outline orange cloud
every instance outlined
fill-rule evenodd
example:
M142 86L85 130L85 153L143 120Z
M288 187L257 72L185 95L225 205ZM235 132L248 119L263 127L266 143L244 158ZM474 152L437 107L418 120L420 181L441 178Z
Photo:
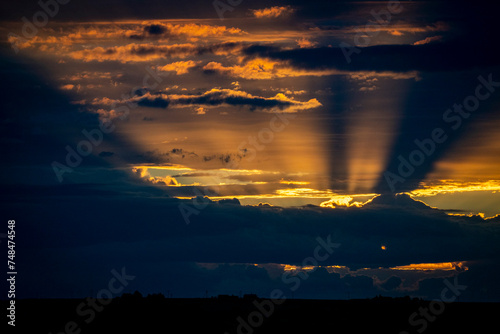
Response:
M360 207L372 201L378 194L362 194L360 195L336 195L332 196L330 200L321 203L320 206L325 208L346 207ZM357 201L352 201L354 200L353 196L358 197L371 197L367 201L363 202Z
M284 112L294 113L300 111L312 109L323 106L316 98L305 101L298 101L281 93L276 94L274 97L266 97L256 96L240 90L214 88L199 95L185 94L174 94L154 93L148 92L140 96L135 96L127 100L116 100L105 97L103 98L95 98L91 101L79 101L74 103L102 106L131 102L147 107L172 108L180 108L192 106L203 107L211 107L219 105L224 105L247 106L251 108L257 108L265 110L273 110L277 108ZM198 114L203 114L199 111L205 111L205 108L201 109L197 109Z
M438 41L442 39L442 36L431 36L433 37L428 37L423 40L420 40L412 44L415 45L420 45L427 44L433 42Z
M289 6L273 6L275 7L266 8L262 9L252 10L253 14L256 18L277 18L277 17L290 14L294 12L293 8Z
M24 49L32 47L40 38L36 36L31 39L25 39L19 36L10 35L7 40L11 45L15 45L18 49Z
M404 72L399 73L397 72L388 72L362 71L363 72L358 72L349 75L351 79L365 82L372 83L375 81L378 81L378 79L389 79L398 80L415 79L417 82L420 78L418 71Z
M123 63L134 62L141 62L154 60L162 58L185 58L189 56L198 55L205 53L212 53L216 55L226 55L232 51L237 50L242 47L239 43L222 43L207 45L197 45L190 43L181 44L163 45L149 44L145 43L139 44L133 43L121 46L103 47L75 51L68 53L71 58L87 62L92 61L118 61Z
M175 71L177 75L187 74L189 69L194 67L202 61L194 61L188 60L190 61L180 61L165 65L165 66L159 68L159 70L164 71Z
M163 58L165 54L170 54L171 56L186 57L195 47L193 44L167 45L156 46L148 44L129 44L123 46L105 47L99 47L71 52L69 56L74 59L81 60L86 62L93 61L119 61L124 63L129 62L137 62L154 60L159 58Z
M137 34L140 28L130 29L109 24L110 25L100 25L88 27L84 26L70 27L63 25L60 28L62 32L58 35L48 35L48 36L41 34L30 39L19 38L15 36L9 36L9 42L17 45L17 47L21 49L33 47L39 45L42 51L60 52L62 50L67 50L69 46L86 43L109 40L115 40L121 38L127 38L132 35ZM49 48L49 45L55 46L59 49ZM72 29L68 31L62 29ZM51 28L49 31L53 31Z
M132 170L132 172L142 179L153 184L162 184L166 186L181 186L181 184L173 177L168 175L164 176L152 176L149 171L148 168L134 167Z
M226 101L232 101L237 100L242 101L237 104L244 104L253 105L254 102L262 105L267 104L277 106L281 106L288 112L294 112L316 108L322 105L317 99L311 99L308 101L297 101L281 93L276 94L276 96L268 98L256 96L240 90L223 89L214 88L200 95L186 95L172 94L168 95L169 102L174 105L183 106L181 105L199 104L203 104L204 101L209 101L206 103L213 104L217 101L228 104Z
M215 71L229 76L247 79L262 80L288 77L311 76L325 76L340 73L335 70L309 70L295 69L286 62L282 61L274 61L261 58L257 58L249 61L243 65L237 65L225 67L221 63L215 62L211 62L204 66L203 69Z
M317 77L335 75L349 75L351 79L363 81L378 80L377 78L382 78L398 80L401 79L411 79L420 80L419 73L415 71L398 73L394 72L379 72L371 71L355 72L355 74L352 72L334 69L319 69L315 70L299 69L290 65L288 61L278 60L271 60L263 58L255 58L242 65L225 66L218 62L210 62L203 67L204 70L208 70L232 77L255 80L267 80L279 78L310 76L315 76Z
M83 71L71 75L67 75L60 78L63 80L75 81L86 80L107 79L111 79L114 77L118 78L123 76L119 73L112 75L111 72L99 72Z
M297 43L300 48L311 48L316 46L317 44L317 43L305 38L300 38L302 39L297 40Z
M468 192L481 191L500 191L500 180L491 180L480 182L462 182L450 180L441 180L433 184L422 184L420 189L413 190L409 195L418 197L429 196L433 196L444 193Z
M398 30L392 30L388 32L390 33L388 34L390 34L394 36L401 36L404 34Z
M199 24L172 24L168 23L163 26L168 30L168 34L173 35L183 35L191 37L217 37L225 35L235 35L246 34L241 29L237 28L228 28L224 26L201 25Z
M450 30L450 26L443 22L436 22L436 23L424 26L404 23L395 23L387 26L381 25L372 25L368 28L365 26L354 26L343 29L346 33L352 33L356 34L360 32L360 30L368 34L378 32L385 32L394 36L401 36L407 33L413 34L418 33L424 33L433 32L446 31Z
M465 262L444 262L442 263L427 263L413 264L388 268L393 270L418 271L433 271L437 270L450 271L465 271L469 269L465 264Z
M180 24L145 21L134 21L121 23L107 22L71 24L63 23L54 25L41 31L38 35L28 39L14 35L8 36L8 42L20 49L37 48L42 52L60 55L70 54L72 58L86 61L91 60L114 60L112 55L115 51L109 45L113 45L117 48L127 48L127 45L118 46L116 43L122 44L131 40L142 40L146 38L156 37L156 41L165 42L173 38L182 38L188 42L195 42L201 38L245 35L246 33L238 28L192 23ZM94 56L90 55L92 49L97 53L102 50L98 48L81 50L72 49L72 47L86 44L95 45L103 45L103 43L109 46L104 48L107 54ZM139 61L139 57L126 57L122 56L119 60L124 62L133 61ZM156 59L156 57L149 55L146 60Z
M63 90L71 90L76 86L72 84L65 84L67 85L62 85L60 88Z

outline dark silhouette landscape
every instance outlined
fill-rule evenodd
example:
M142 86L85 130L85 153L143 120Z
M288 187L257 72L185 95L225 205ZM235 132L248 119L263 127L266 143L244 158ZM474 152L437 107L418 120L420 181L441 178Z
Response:
M430 301L408 297L400 298L378 297L370 299L344 300L315 300L293 299L282 300L278 306L269 299L261 299L254 295L246 295L242 297L225 295L208 298L167 298L160 294L144 296L137 292L112 299L103 301L106 305L101 304L95 299L24 299L16 301L17 306L16 329L24 333L106 333L150 333L169 332L174 329L186 333L321 333L329 332L372 333L486 333L496 327L496 316L500 310L500 303L481 303L459 302L445 304L443 309L434 308L435 316L429 308ZM410 324L409 317L416 312L418 313ZM6 307L6 301L2 301L2 307Z

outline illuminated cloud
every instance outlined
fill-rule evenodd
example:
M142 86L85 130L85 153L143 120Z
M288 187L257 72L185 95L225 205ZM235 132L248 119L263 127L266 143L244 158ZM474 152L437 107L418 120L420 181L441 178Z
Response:
M373 91L378 89L377 83L383 79L400 80L404 80L413 79L417 81L421 80L420 75L417 71L405 72L398 73L396 72L373 72L375 71L367 72L362 71L360 72L351 72L351 74L347 74L349 78L360 85L359 91Z
M360 207L370 202L378 195L374 194L366 194L364 195L338 195L332 196L330 200L321 203L320 206L326 208L347 207ZM353 201L355 197L372 197L364 202L357 201Z
M266 80L289 77L314 76L326 76L340 73L332 70L309 70L297 69L289 65L288 62L281 61L275 61L262 58L257 58L248 61L243 65L224 66L220 63L216 62L211 62L204 66L203 69L209 71L213 71L221 74L244 79Z
M76 86L72 84L67 84L60 87L63 90L71 90Z
M321 207L327 207L334 208L337 206L342 206L347 207L351 205L350 203L353 199L352 197L348 196L334 196L333 198L320 204Z
M386 79L400 80L415 79L417 82L420 78L418 71L405 72L401 73L395 72L386 72L364 71L356 72L349 74L350 78L356 80L362 81L366 81L373 80L378 81L378 79L383 79L388 78Z
M437 270L450 271L465 271L469 269L464 262L444 262L442 263L427 263L413 264L402 266L391 267L390 269L394 270L415 271L433 271Z
M197 45L190 43L166 45L147 44L147 43L138 44L134 43L121 46L105 47L97 47L92 49L88 49L70 52L69 56L74 59L81 60L85 62L94 61L102 62L105 61L118 61L123 63L134 62L144 62L158 59L169 58L185 58L189 56L200 55L207 53L219 55L226 55L230 52L235 50L241 48L241 44L230 42L226 43L220 43L205 45Z
M167 186L180 186L176 179L168 175L166 176L152 176L147 168L136 167L132 169L133 174L134 173L142 179L150 183L155 185L159 184Z
M288 95L302 95L308 93L304 90L293 90L285 88L271 88L268 90L273 91L278 91Z
M33 37L32 39L28 39L22 38L19 36L10 35L12 36L8 36L7 41L12 45L19 49L25 49L33 47L39 38L38 36Z
M390 30L389 33L390 34L394 36L401 36L404 34L401 31L397 30Z
M142 62L169 57L175 57L184 58L196 51L197 47L193 44L185 43L187 44L167 45L157 46L150 44L130 44L122 46L104 47L99 47L71 52L69 56L74 59L86 62L95 61L101 62L106 61L119 61L123 63L132 62Z
M168 64L159 68L159 70L164 71L172 71L176 72L177 75L187 74L189 69L194 67L202 61L194 61L190 60L188 61L180 61Z
M351 34L355 35L362 32L368 36L375 36L380 33L386 33L392 36L400 37L409 34L413 35L418 34L449 31L451 29L450 24L440 21L434 23L425 25L414 23L392 22L388 25L378 24L371 24L367 26L366 23L359 25L354 25L342 27L326 25L318 25L310 28L311 30L324 32L341 33L342 35ZM376 39L372 38L370 40L376 41Z
M109 110L101 108L100 108L96 110L94 109L88 110L97 114L98 114L100 119L103 120L113 120L123 116L123 113L117 112L117 111L113 109Z
M198 115L202 115L206 114L206 109L203 107L200 107L196 108L196 114Z
M286 188L284 189L280 189L276 190L276 196L281 197L293 197L314 198L329 198L333 193L329 190L321 190L309 188Z
M495 192L500 191L500 181L498 180L481 181L473 182L465 182L449 180L441 180L440 182L436 182L432 184L422 184L420 188L410 192L410 195L418 197L433 196L440 194L446 193L467 192L484 191L488 191Z
M226 35L241 35L246 33L238 28L228 28L224 26L218 26L192 23L182 24L177 24L156 22L144 26L144 34L152 36L150 35L165 37L181 36L198 38L203 37L220 37Z
M191 23L179 24L145 21L134 21L126 23L102 22L91 24L85 23L75 24L59 24L57 29L46 29L40 34L29 39L24 38L12 35L7 38L9 42L16 45L20 49L24 49L39 46L42 51L49 51L54 53L58 53L70 50L67 48L77 45L90 43L95 44L105 42L123 42L132 39L141 40L149 38L158 40L167 41L171 39L177 39L184 38L190 41L196 41L200 38L211 38L227 36L238 36L247 34L239 28L230 28L221 26Z
M252 10L253 15L257 18L277 18L281 16L289 15L295 11L292 7L288 6L272 6L274 7L266 8L262 9Z
M301 181L283 180L284 179L280 180L280 184L291 185L308 185L311 183L307 181Z
M304 38L302 38L298 40L297 39L297 43L300 48L311 48L317 46L317 43L310 40L311 39Z
M73 74L61 77L61 80L77 81L84 80L89 80L108 79L119 78L123 76L123 74L121 73L101 72L95 71L84 71Z
M131 99L130 102L137 102L139 105L149 107L159 107L163 108L168 107L200 106L216 106L220 105L247 106L252 110L257 109L267 110L278 109L284 112L295 112L317 108L323 105L316 99L311 99L308 101L298 101L281 93L269 98L256 96L240 90L224 89L214 88L206 92L198 95L180 94L147 93L141 96L137 96Z
M439 271L466 271L469 269L466 265L466 262L460 261L454 262L426 263L412 264L387 268L370 268L372 269L389 270L412 271L424 271L428 272ZM357 270L351 270L345 266L333 265L331 266L325 266L329 272L337 272L344 276L348 274L351 275L358 275L363 272L366 272L368 268L359 269ZM311 266L307 267L300 266L287 264L280 264L284 271L291 271L302 270L309 271L317 269L318 267ZM382 246L381 250L386 250L386 246Z
M421 45L430 43L442 40L443 37L441 36L431 36L433 37L428 37L422 40L416 41L418 42L413 43L413 45Z
M19 49L31 48L39 45L42 51L50 51L56 53L69 50L69 47L80 44L89 43L95 43L112 40L116 42L116 39L126 38L135 33L137 31L123 28L111 24L101 25L89 27L87 26L77 26L76 28L71 25L63 25L59 28L63 31L56 35L53 30L51 31L55 35L45 35L41 34L29 39L20 38L13 36L9 36L9 43L15 43Z
M260 170L228 169L223 168L195 170L179 165L172 164L168 166L156 165L139 165L132 167L132 172L147 182L158 181L170 181L165 183L168 185L185 186L213 187L217 187L217 192L210 192L213 194L217 193L219 196L210 196L212 200L231 199L237 197L246 191L244 186L267 185L267 182L263 182L255 181L255 177L263 176L268 177L274 173ZM220 161L224 160L228 157L231 159L237 159L236 156L215 154L211 156L198 157L199 159L216 160ZM181 149L174 149L164 155L170 158L176 156L185 155L189 153ZM176 182L171 182L172 178ZM262 188L263 191L268 188ZM234 186L240 186L235 188Z

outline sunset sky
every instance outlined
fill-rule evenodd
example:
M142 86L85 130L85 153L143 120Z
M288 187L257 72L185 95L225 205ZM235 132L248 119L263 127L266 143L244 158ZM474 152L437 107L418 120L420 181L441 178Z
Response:
M442 278L455 278L467 285L464 300L500 301L500 125L500 60L496 10L479 3L408 1L231 1L121 1L48 1L46 6L25 0L1 4L1 91L2 218L17 220L19 260L25 273L19 282L20 294L27 297L81 297L107 283L111 269L124 267L137 277L129 288L146 293L170 291L179 297L255 292L266 297L274 287L291 292L281 274L303 270L310 276L295 293L296 298L346 298L347 290L354 299L380 295L436 298L445 286ZM302 262L315 250L317 237L327 238L340 245L325 261L311 268Z

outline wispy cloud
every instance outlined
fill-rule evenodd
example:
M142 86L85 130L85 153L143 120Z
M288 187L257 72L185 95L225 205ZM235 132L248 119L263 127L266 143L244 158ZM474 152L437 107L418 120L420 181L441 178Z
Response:
M291 6L274 6L268 8L252 10L253 15L257 18L277 18L281 16L289 15L295 11Z
M307 101L299 101L288 97L280 92L273 97L266 97L256 96L240 90L214 88L198 95L182 94L147 93L142 96L137 96L129 100L145 107L163 107L206 106L217 106L221 105L238 106L244 106L254 110L258 109L263 110L279 109L285 112L295 112L313 109L323 105L316 99L311 99Z
M176 72L177 75L187 74L189 70L189 69L194 67L202 61L194 61L190 60L188 61L180 61L168 64L159 68L159 70L164 71L171 71Z
M421 45L430 43L439 41L443 39L443 37L441 36L431 36L433 37L428 37L422 40L416 41L418 42L413 43L413 45Z
M338 71L330 70L307 70L293 67L286 61L278 61L261 58L257 58L248 61L242 65L223 66L220 62L211 62L205 65L203 69L208 71L212 71L232 77L255 80L265 80L290 77L313 76L326 76L340 73Z
M86 62L93 61L103 62L104 61L118 61L123 63L134 62L145 62L158 59L171 58L185 58L190 56L199 55L210 53L218 55L226 55L233 51L242 47L239 43L227 42L229 43L219 43L202 45L198 45L191 43L164 45L158 45L146 43L137 44L133 43L121 46L105 47L97 47L92 49L88 49L75 51L69 53L70 57L77 60L81 60Z

